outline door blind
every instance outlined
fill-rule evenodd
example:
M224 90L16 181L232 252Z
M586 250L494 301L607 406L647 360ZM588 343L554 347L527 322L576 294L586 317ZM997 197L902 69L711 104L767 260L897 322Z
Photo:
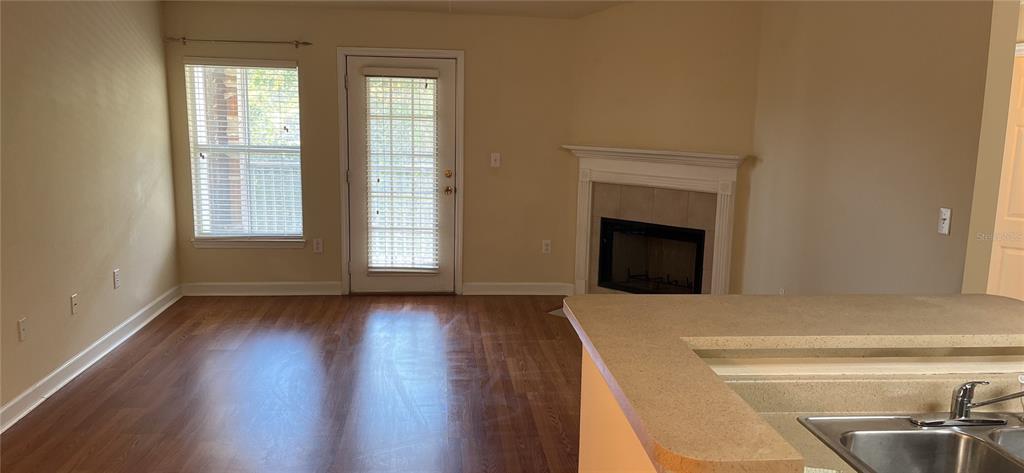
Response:
M439 268L439 239L437 115L437 78L366 77L367 105L367 152L368 268L372 271L420 270L435 271Z
M239 237L244 238L272 237L277 238L300 237L302 233L300 130L297 67L260 67L190 64L185 66L187 95L195 234L197 238Z

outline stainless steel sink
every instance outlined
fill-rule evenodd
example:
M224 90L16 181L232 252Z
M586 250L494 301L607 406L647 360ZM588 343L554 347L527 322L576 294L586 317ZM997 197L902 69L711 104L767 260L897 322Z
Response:
M1024 428L1019 427L1017 428L1002 428L996 429L990 434L990 438L1007 451L1019 458L1024 458Z
M1011 414L994 414L993 416L1007 420L1006 426L922 427L911 422L910 416L800 417L800 422L855 469L862 473L1024 473L1024 423L1019 416Z

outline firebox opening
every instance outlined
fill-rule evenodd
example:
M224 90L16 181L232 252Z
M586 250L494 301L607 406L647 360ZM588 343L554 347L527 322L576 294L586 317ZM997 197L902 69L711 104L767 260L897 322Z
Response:
M705 230L646 223L602 217L600 227L600 240L598 270L598 286L631 293L646 294L701 294L702 282Z

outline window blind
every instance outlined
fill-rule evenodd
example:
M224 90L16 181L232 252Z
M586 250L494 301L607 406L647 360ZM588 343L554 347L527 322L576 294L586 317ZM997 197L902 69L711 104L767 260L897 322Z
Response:
M437 270L439 266L439 240L437 116L437 78L375 77L366 77L367 105L367 154L368 266L370 270Z
M191 162L195 236L211 238L287 238L302 236L302 223L300 131L297 67L263 67L189 64L185 65Z

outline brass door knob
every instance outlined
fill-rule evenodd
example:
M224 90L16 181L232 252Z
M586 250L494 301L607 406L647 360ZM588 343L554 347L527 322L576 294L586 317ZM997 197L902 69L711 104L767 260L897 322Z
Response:
M453 193L454 192L454 188L450 185L445 187L444 192L447 195L449 195Z

